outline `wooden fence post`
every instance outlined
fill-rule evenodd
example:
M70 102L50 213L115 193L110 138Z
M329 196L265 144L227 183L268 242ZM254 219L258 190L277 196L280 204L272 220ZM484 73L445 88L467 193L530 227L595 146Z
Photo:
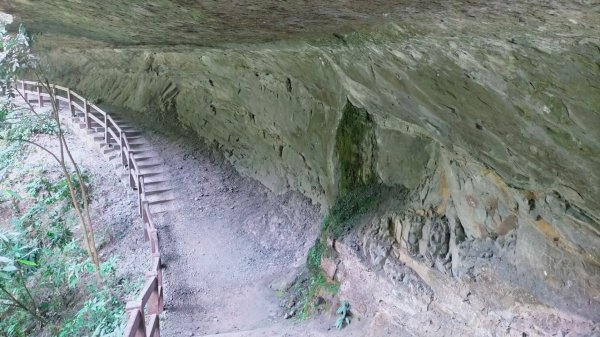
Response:
M75 112L74 107L72 103L72 99L71 92L70 88L67 88L67 96L69 107L70 112L72 117L75 117Z
M140 323L136 326L132 327L135 329L135 337L146 337L146 327L144 313L143 309L141 305L141 302L137 301L131 301L126 303L126 311L128 320L133 315L140 315Z
M144 233L144 239L147 243L150 239L150 234L148 230L150 222L150 214L145 210L149 209L148 206L148 201L144 200L142 204L142 214Z
M38 103L39 107L43 107L43 101L41 93L41 87L38 83L37 86Z
M161 295L159 291L158 280L155 287L152 290L152 291L147 303L148 309L148 315L160 314L163 310L162 305ZM147 272L146 275L148 280L157 279L157 272Z
M156 229L154 228L152 228L149 233L151 246L151 251L154 255L154 253L159 253L160 248L159 250L158 234Z
M156 253L152 253L153 261L153 265L155 265L157 266L156 273L157 271L157 276L158 286L162 288L162 275L161 262L160 253L158 252Z
M130 187L133 189L137 188L136 187L136 183L135 179L134 174L138 174L135 171L134 166L132 162L134 160L133 157L133 153L130 151L128 151L128 167L130 174Z
M105 143L108 147L109 141L108 124L108 113L104 112L104 123Z
M125 154L125 149L124 145L123 132L121 131L120 130L119 135L120 150L121 156L122 164L124 168L127 167L127 162Z
M83 103L84 105L84 116L86 129L89 129L90 127L89 114L89 107L87 99L84 99Z
M143 187L143 182L144 178L143 175L139 174L139 172L136 172L137 179L138 195L138 200L139 212L141 216L143 213L142 206L143 208L143 202L145 201L145 197Z

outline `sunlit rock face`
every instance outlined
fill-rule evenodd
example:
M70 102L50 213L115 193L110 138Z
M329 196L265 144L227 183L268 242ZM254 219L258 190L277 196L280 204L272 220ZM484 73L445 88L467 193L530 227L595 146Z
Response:
M437 319L449 335L550 335L561 332L584 336L592 335L600 318L600 33L600 8L591 2L500 1L441 4L436 3L380 1L357 4L341 1L317 2L245 2L241 3L165 1L151 3L46 1L13 3L7 10L39 34L37 45L53 81L70 86L92 97L139 112L139 117L173 120L196 131L199 137L217 144L239 170L276 191L297 190L326 207L349 187L367 183L402 186L409 191L400 201L379 209L361 228L335 246L341 261L342 294L357 303L356 310L373 321L402 326L414 335L436 335L420 321ZM376 290L361 292L359 284Z

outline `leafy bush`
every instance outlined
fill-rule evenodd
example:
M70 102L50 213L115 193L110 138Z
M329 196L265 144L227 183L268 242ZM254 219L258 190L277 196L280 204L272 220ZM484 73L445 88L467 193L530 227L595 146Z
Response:
M105 288L99 288L94 282L85 287L95 267L84 250L74 238L68 214L72 210L65 178L53 179L37 176L25 183L25 189L34 203L18 217L11 220L12 230L0 230L0 318L0 331L6 332L6 336L15 337L28 336L41 327L46 326L58 336L94 336L105 335L123 328L124 320L124 311L122 297L133 290L128 282L119 282L115 275L116 257L101 264L101 273L104 278ZM84 183L89 183L89 176L84 174ZM73 307L80 305L80 309L73 312ZM78 304L83 298L87 298L82 304ZM74 176L73 181L78 184Z

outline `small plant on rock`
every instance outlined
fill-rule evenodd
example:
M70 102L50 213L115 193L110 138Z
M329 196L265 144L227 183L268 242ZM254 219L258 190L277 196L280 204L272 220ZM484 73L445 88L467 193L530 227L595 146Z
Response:
M345 323L347 327L350 323L350 309L351 307L348 301L343 301L341 305L337 310L336 313L338 317L336 321L336 327L339 331L343 328L344 324Z

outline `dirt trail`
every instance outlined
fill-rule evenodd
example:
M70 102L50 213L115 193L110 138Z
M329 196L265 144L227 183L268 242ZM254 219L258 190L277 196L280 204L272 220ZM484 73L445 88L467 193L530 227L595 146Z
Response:
M293 329L283 317L276 292L268 288L272 281L294 272L296 267L304 263L305 254L315 238L319 222L318 211L305 199L293 194L275 196L258 183L240 176L217 154L205 146L191 143L191 138L185 137L170 139L156 135L147 135L155 150L160 154L171 174L172 187L177 195L176 209L162 215L158 221L165 272L166 311L163 317L162 336L182 336L218 334L258 329L266 326L281 325L284 330Z
M275 292L269 289L269 284L281 274L292 272L294 267L302 263L304 253L308 248L307 237L313 237L318 219L314 210L308 205L304 205L305 212L294 211L305 201L292 195L280 198L271 195L265 188L254 182L243 178L205 147L187 145L191 139L166 140L155 136L153 143L172 173L171 179L174 191L178 194L177 209L166 214L159 221L163 259L165 266L166 312L164 316L163 336L201 335L251 330L272 324L283 319L278 306L278 299ZM271 232L272 225L290 228L295 227L299 229L293 242L285 242L279 233ZM251 231L264 233L258 237L252 236Z
M169 203L151 205L159 235L164 272L165 310L161 316L161 335L166 337L193 336L362 336L360 322L354 322L352 328L339 332L331 329L335 317L322 317L305 322L285 319L284 309L280 307L277 292L271 288L271 283L290 282L305 263L307 252L317 237L322 217L317 207L296 192L277 196L255 180L243 177L212 147L199 142L196 135L177 130L175 135L158 134L149 127L142 134L145 149L155 157L156 178L168 191L168 197L158 194ZM110 107L108 111L120 113L127 121L126 112Z

